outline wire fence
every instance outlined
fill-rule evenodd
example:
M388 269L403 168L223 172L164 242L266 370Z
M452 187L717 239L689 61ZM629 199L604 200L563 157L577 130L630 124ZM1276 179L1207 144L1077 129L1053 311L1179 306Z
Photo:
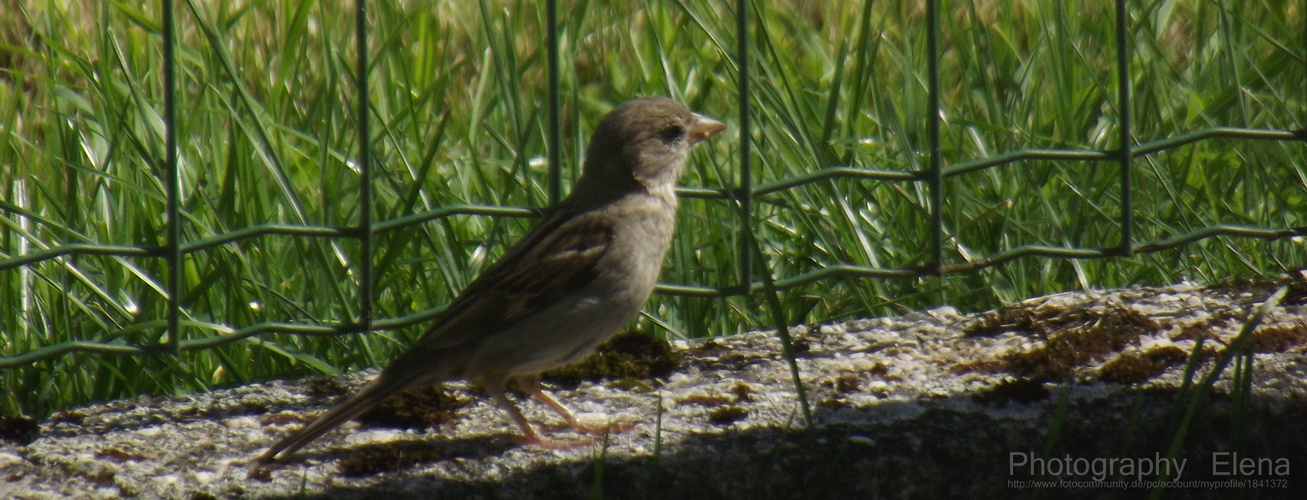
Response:
M679 188L682 198L726 200L739 206L741 235L734 283L725 285L659 284L656 293L707 298L748 295L768 288L771 276L757 276L750 240L751 211L757 197L836 179L924 184L929 194L929 255L924 265L898 268L839 264L774 280L775 289L782 290L837 277L912 278L970 272L1031 256L1061 259L1101 259L1157 252L1220 236L1274 240L1306 235L1307 227L1263 227L1217 224L1160 239L1138 241L1134 234L1133 164L1141 157L1216 138L1262 141L1307 141L1307 131L1216 127L1135 145L1130 119L1131 87L1127 0L1116 0L1115 43L1119 148L1100 150L1025 149L978 159L949 162L941 148L940 58L938 1L926 2L929 49L927 131L929 143L927 167L917 170L885 170L836 165L784 179L755 184L750 163L753 156L749 60L749 1L739 0L735 7L737 37L734 55L738 69L739 177L735 186L720 188ZM142 355L207 349L275 332L309 335L331 335L401 328L430 320L440 313L441 306L400 317L373 318L376 237L393 231L459 215L502 217L534 217L540 212L532 208L460 204L386 220L373 220L369 81L367 1L355 1L357 53L355 79L358 149L353 160L362 179L358 192L360 223L353 226L262 224L183 242L181 228L186 222L180 206L183 187L177 164L177 127L165 126L166 245L144 246L69 243L0 259L0 273L70 256L87 255L155 259L165 262L167 279L162 291L168 298L166 318L138 322L115 334L162 328L166 333L156 345L79 341L61 342L0 359L0 368L17 367L77 352L107 355ZM966 174L1032 160L1065 160L1119 164L1119 235L1115 242L1095 247L1024 245L957 263L945 262L945 182ZM267 235L352 240L358 243L357 287L361 302L356 318L326 324L267 322L240 328L183 318L183 256ZM546 7L548 86L548 201L555 204L561 198L562 175L557 0L548 0ZM175 124L178 102L173 1L165 0L162 9L164 110L164 123ZM197 325L217 334L183 340L181 329ZM22 216L22 210L3 209Z

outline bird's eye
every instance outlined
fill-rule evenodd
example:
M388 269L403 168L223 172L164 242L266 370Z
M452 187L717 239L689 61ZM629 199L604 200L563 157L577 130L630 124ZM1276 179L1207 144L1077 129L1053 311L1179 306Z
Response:
M671 125L666 127L659 132L659 136L666 142L671 142L682 139L684 135L684 128L680 125Z

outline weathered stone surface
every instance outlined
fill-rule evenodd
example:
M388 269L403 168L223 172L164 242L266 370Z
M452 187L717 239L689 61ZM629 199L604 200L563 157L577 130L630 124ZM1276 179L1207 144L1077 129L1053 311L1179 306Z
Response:
M592 422L611 419L636 425L606 441L561 452L515 444L515 429L488 399L460 383L450 386L455 398L468 403L450 410L453 418L433 429L399 430L351 423L323 437L284 464L265 466L251 461L273 441L331 403L333 396L312 395L321 382L273 382L183 397L124 400L64 412L42 422L38 439L25 445L7 442L0 448L0 498L233 498L256 497L363 498L577 498L599 490L609 498L777 498L990 497L1023 493L1040 474L1028 464L1038 457L1046 479L1077 481L1044 493L1060 497L1141 496L1148 491L1132 482L1157 478L1141 467L1160 463L1176 441L1183 481L1247 480L1242 485L1193 483L1165 487L1168 496L1215 497L1238 491L1257 497L1292 497L1307 487L1307 311L1301 291L1293 293L1253 331L1249 391L1236 390L1232 362L1194 412L1187 413L1186 365L1201 338L1201 354L1190 378L1196 383L1210 373L1256 307L1274 290L1264 285L1205 287L1183 284L1162 289L1141 288L1048 296L989 313L962 315L947 307L908 315L790 329L815 428L808 430L775 332L747 333L702 344L676 343L681 362L671 375L647 383L601 382L553 392ZM561 424L555 416L531 401L520 405L532 420ZM1252 459L1253 475L1226 476L1245 459ZM339 379L348 388L365 382L372 371ZM1176 428L1189 415L1186 436L1176 440ZM1066 466L1084 468L1081 474L1055 473Z

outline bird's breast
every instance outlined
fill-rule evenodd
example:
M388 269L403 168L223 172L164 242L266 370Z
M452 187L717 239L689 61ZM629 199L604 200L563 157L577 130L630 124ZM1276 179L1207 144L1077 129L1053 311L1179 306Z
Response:
M614 226L612 245L600 261L601 273L616 288L624 288L636 295L639 303L636 309L642 306L655 284L673 236L675 221L675 206L667 204L662 198L645 195L619 206L615 214L618 221Z

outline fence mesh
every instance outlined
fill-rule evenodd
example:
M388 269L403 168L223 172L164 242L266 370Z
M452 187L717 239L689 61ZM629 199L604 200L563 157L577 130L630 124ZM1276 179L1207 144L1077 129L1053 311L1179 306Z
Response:
M436 147L422 151L423 159L400 158L405 167L375 171L373 153L395 159L390 137L403 125L404 103L369 91L386 82L370 82L382 63L368 60L379 44L399 43L385 33L378 34L366 2L356 1L353 58L328 72L340 78L322 89L353 100L349 112L323 111L340 121L312 127L350 129L357 135L352 152L327 148L291 158L274 150L309 150L310 138L290 133L239 83L219 100L244 138L240 144L189 143L186 126L178 126L177 108L206 92L177 84L176 68L187 68L181 78L199 79L201 70L180 59L205 51L216 52L217 67L204 68L238 83L240 72L221 37L222 23L241 22L238 13L222 11L217 21L188 1L187 12L175 12L171 1L162 2L161 19L134 12L142 26L157 26L161 38L158 62L158 87L123 89L135 109L110 111L108 115L153 114L157 95L159 144L146 132L131 143L84 146L87 160L62 159L70 173L62 187L51 179L25 179L18 169L2 203L4 250L0 264L8 306L25 312L5 317L76 315L102 319L86 338L8 346L0 368L20 367L78 352L105 355L137 355L202 350L277 333L328 335L401 328L431 320L444 306L403 304L396 282L413 284L419 277L395 271L410 255L393 249L414 244L437 252L442 245L421 239L456 233L465 225L515 225L559 199L566 183L563 152L567 136L563 102L579 102L560 91L560 50L576 50L577 40L560 41L558 1L549 0L543 12L547 44L547 159L537 160L525 155L504 170L528 173L541 161L548 166L546 186L533 206L504 206L496 202L513 196L449 184L488 204L451 203L427 209L421 181L404 186L401 178L426 179L440 166ZM1149 43L1131 43L1135 22L1126 0L1115 2L1112 75L1095 91L1116 93L1103 114L1116 135L1095 148L1023 148L976 158L946 157L947 141L967 140L940 132L949 115L941 96L976 83L941 74L942 59L961 66L957 39L942 47L938 1L926 2L925 25L906 28L926 31L925 132L901 131L903 137L925 135L895 168L869 168L835 151L810 151L822 167L775 179L753 175L779 145L758 142L755 122L762 110L751 83L786 78L765 61L777 58L777 36L751 24L767 5L740 0L733 8L734 41L712 40L736 79L738 148L731 159L711 153L704 163L737 167L738 175L705 173L733 186L680 188L686 203L718 203L736 220L719 227L738 231L718 244L733 254L734 269L699 270L717 280L659 284L657 294L703 301L752 295L774 278L775 289L784 290L846 278L908 279L970 273L1026 257L1079 260L1119 258L1182 249L1201 241L1228 237L1283 241L1307 234L1302 218L1304 186L1264 186L1280 226L1255 224L1266 216L1159 228L1139 203L1141 189L1153 204L1185 204L1153 178L1159 164L1227 161L1223 158L1193 157L1192 144L1214 141L1256 141L1291 149L1307 138L1305 130L1212 126L1141 142L1131 120L1154 109L1130 93L1140 75L1132 74L1131 58ZM790 273L774 262L757 262L752 244L785 245L766 236L785 229L779 223L762 232L779 199L790 200L802 189L842 199L851 219L918 217L919 241L887 264L863 230L844 231L855 238L829 254L849 256L844 262L813 261L810 270ZM165 199L141 193L142 207L163 209L165 225L144 231L159 234L162 244L108 244L79 240L74 221L54 222L24 203L33 189L76 203L105 203L98 193L131 183L97 173L95 147L137 149L146 158L163 158L143 166L137 185L158 184ZM1046 203L1060 195L1050 185L1085 194L1077 217L1103 221L1115 231L1080 233L1064 228L1062 245L1022 242L1032 229L1001 218L1005 206ZM242 196L241 182L273 184L291 200L287 222L227 225L222 215L200 224L196 212L226 210L224 206L198 207L187 192L222 185L217 204ZM305 280L333 281L334 297L306 297L258 278L260 240L277 237L329 240L328 246L293 245L288 261L325 272ZM244 308L209 308L205 293L215 283L237 284L265 301L298 302L335 301L335 319L310 317L289 321L259 316L256 300ZM225 182L205 184L202 171L206 148L232 148L228 157L259 157L267 171L239 173L227 168ZM993 214L977 213L948 197L949 183L994 184ZM70 296L58 310L37 308L29 290L42 279ZM358 178L308 179L294 162L343 165ZM178 46L174 19L184 15L209 43L202 47ZM116 290L131 279L147 282L153 296L123 299ZM248 261L241 276L220 275L206 264L221 259ZM32 225L66 226L64 242L33 237ZM1000 251L974 253L967 244L987 237L1007 241ZM373 199L377 185L393 187L408 203ZM1266 178L1303 178L1301 165L1278 164L1265 167L1289 172ZM1001 182L1024 182L1029 196L1003 196ZM316 183L321 200L304 200L295 184ZM155 217L80 223L148 226ZM3 324L7 340L38 322ZM471 277L448 270L446 294ZM303 205L312 203L328 214L315 220L351 223L314 223ZM139 317L135 311L157 311L158 300L166 301L164 317ZM870 33L872 8L863 9L859 33ZM480 4L487 32L498 15ZM98 314L105 304L130 304L113 314ZM138 62L129 53L106 69ZM520 62L497 58L495 68L512 68ZM1212 186L1209 193L1218 198L1229 193L1226 186ZM495 142L530 145L514 137L494 137ZM874 73L870 65L833 70ZM1006 169L1021 173L1002 180L993 172ZM1301 58L1306 51L1283 46L1284 53ZM887 209L894 199L921 201ZM697 24L684 30L704 28L712 22L692 17ZM701 249L679 248L673 253L684 257ZM433 224L440 229L416 233L413 228ZM875 200L856 209L847 200ZM448 114L429 125L443 130ZM671 263L693 269L693 258ZM491 57L511 59L511 51L498 51ZM71 136L60 139L85 145L86 139ZM1086 175L1071 181L1066 170ZM820 210L804 217L830 216ZM1031 223L1058 226L1056 220Z

